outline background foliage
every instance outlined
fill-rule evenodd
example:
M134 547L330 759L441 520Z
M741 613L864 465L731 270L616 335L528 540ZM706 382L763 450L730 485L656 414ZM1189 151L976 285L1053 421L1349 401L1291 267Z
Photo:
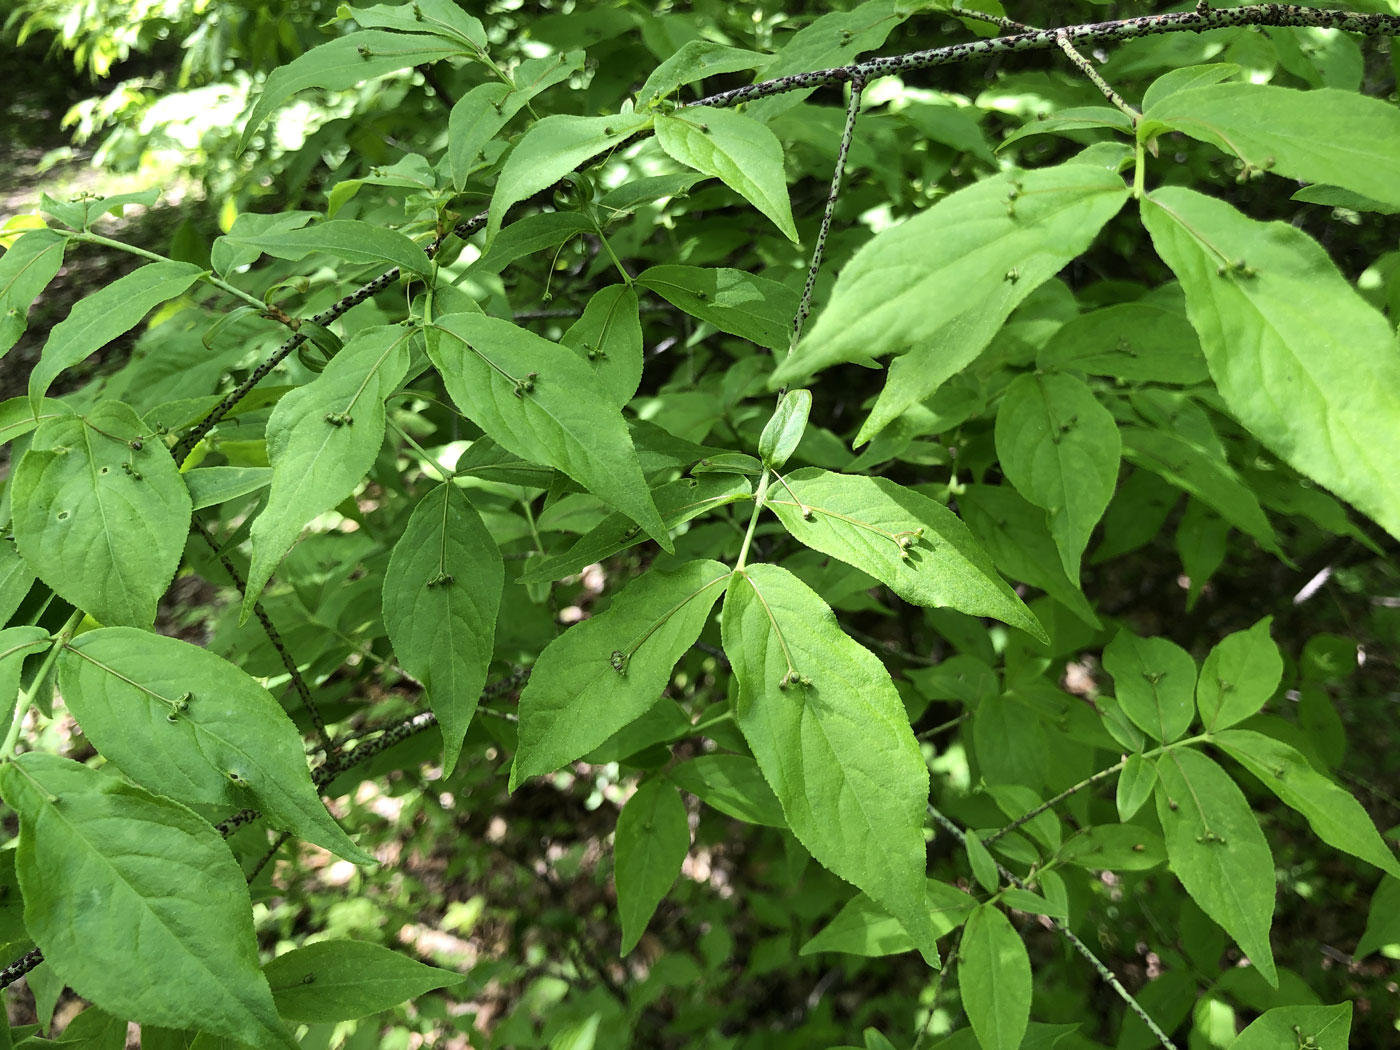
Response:
M0 857L12 1044L122 1047L135 1020L143 1047L603 1046L1346 1047L1388 1045L1397 1028L1396 546L1400 515L1396 342L1400 135L1388 0L1352 20L1301 7L1250 14L1056 2L1010 15L1057 27L1148 14L1182 30L1137 38L1131 25L1030 37L994 3L958 18L945 3L468 5L20 0L5 24L19 68L7 177L50 180L7 200L0 279L6 478L0 510L0 681L17 694L0 779L12 841ZM794 82L760 99L724 92L877 56L917 56Z

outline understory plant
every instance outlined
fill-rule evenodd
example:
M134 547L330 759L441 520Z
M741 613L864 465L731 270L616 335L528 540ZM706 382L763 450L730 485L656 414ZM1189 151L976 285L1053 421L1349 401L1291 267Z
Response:
M0 783L14 838L0 856L5 986L26 976L40 1024L0 1030L0 1045L124 1047L133 1021L144 1047L592 1046L1338 1049L1395 1036L1400 861L1375 821L1394 800L1395 542L1400 535L1399 124L1390 48L1400 20L1389 0L1352 12L1277 4L1142 11L1057 3L1051 29L1013 21L996 2L872 0L856 5L411 3L327 9L287 31L306 48L238 71L257 87L233 126L208 130L218 232L183 224L166 245L127 244L106 224L160 192L42 201L2 230L0 349L36 344L23 393L0 405L9 468L0 505L0 678L9 706ZM134 253L140 265L81 298L38 344L25 317L76 252ZM56 1036L49 1022L66 988L88 1005ZM282 178L298 181L296 207L270 208Z

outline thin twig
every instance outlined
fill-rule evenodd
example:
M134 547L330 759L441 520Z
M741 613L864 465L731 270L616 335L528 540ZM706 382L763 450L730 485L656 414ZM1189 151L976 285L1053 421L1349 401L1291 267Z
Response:
M804 323L810 313L812 293L821 267L825 246L837 201L840 193L856 120L858 116L865 82L863 78L855 77L850 80L850 95L837 157L820 227L800 302L793 321L793 329L788 350L790 355L800 337Z
M1114 106L1127 115L1135 126L1141 119L1141 112L1131 105L1106 82L1089 61L1070 42L1068 37L1063 31L1057 35L1057 44L1070 60L1098 89Z
M1074 949L1092 965L1102 980L1109 985L1158 1040L1164 1050L1178 1050L1170 1038L1119 981L1115 974L1063 923L1052 916L1047 916L1054 927L1070 944ZM929 803L926 810L936 822L964 844L967 833ZM998 862L994 862L1001 877L1009 884L1019 889L1026 890L1027 884Z
M313 724L321 744L329 757L335 749L316 702L295 661L259 600L255 600L253 606L254 613L273 647L277 652ZM241 594L246 593L247 584L238 569L220 548L212 534L195 514L192 518L191 524L208 545Z

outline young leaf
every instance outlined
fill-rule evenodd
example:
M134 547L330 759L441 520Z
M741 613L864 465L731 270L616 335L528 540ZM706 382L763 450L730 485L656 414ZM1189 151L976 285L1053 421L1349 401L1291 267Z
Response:
M384 624L401 665L423 684L445 741L443 777L450 775L457 761L465 734L476 709L492 655L497 613L504 586L504 564L494 539L460 488L449 480L433 489L418 503L393 550L383 584Z
M1269 1009L1249 1024L1229 1046L1229 1050L1274 1050L1281 1047L1290 1050L1295 1046L1309 1050L1348 1050L1353 1006L1351 1002L1344 1002L1333 1006L1317 1005L1286 1006Z
M59 595L103 623L147 627L154 621L157 604L178 567L191 521L191 500L173 460L146 430L133 409L119 402L100 402L84 417L72 416L47 421L34 434L32 444L15 469L11 485L14 533L20 554L37 575Z
M616 513L610 515L575 542L568 550L533 563L521 573L518 581L525 584L548 582L570 575L644 540L644 534L626 515ZM698 477L683 478L654 490L655 502L668 530L721 506L751 498L753 486L746 477L717 473Z
M812 396L810 391L804 389L786 392L761 434L759 442L759 453L764 465L774 470L780 469L796 449L804 433L810 411Z
M28 311L38 296L57 274L61 267L68 238L53 230L36 229L23 234L0 257L0 358L13 347L26 328Z
M675 664L699 636L717 599L729 582L730 570L716 561L688 561L673 573L652 570L628 583L606 611L570 628L544 649L534 666L529 683L520 696L518 747L511 770L510 787L512 791L526 778L552 771L588 752L653 706L661 698Z
M411 67L430 63L464 53L462 45L444 39L421 36L407 37L398 33L372 29L351 33L306 51L269 74L244 126L237 148L239 153L246 149L254 133L287 99L307 88L317 87L332 91L346 90L370 79Z
M614 147L651 124L651 116L646 113L624 113L612 116L588 117L558 114L545 117L530 128L517 144L503 167L490 203L485 242L489 246L497 234L510 207L547 188L597 155Z
M1197 905L1232 936L1264 979L1276 989L1278 981L1269 940L1275 895L1274 862L1267 843L1245 797L1232 779L1215 763L1194 749L1176 748L1157 762L1158 781L1156 793L1157 813L1163 829L1170 866Z
M373 464L383 441L385 426L384 400L396 388L409 366L409 331L397 326L377 326L361 330L312 382L290 392L278 402L267 425L267 454L273 473L267 504L253 524L251 534L253 553L240 617L245 621L277 566L311 519L338 504L352 492Z
M126 627L114 627L83 633L68 645L58 659L60 690L88 739L121 771L143 786L183 802L260 807L271 824L363 865L375 860L355 846L325 809L311 780L300 735L280 704L247 674L212 651L176 639Z
M1281 222L1261 223L1246 217L1227 204L1181 187L1166 187L1152 193L1143 205L1143 217L1156 249L1180 279L1215 382L1232 413L1271 450L1307 476L1342 496L1395 535L1400 537L1400 476L1387 452L1400 444L1400 365L1390 324L1353 289L1318 244L1298 229Z
M843 475L806 467L785 476L782 483L771 485L767 502L791 534L805 545L846 562L882 581L907 601L926 606L951 607L974 616L993 616L1040 639L1047 639L1037 619L1000 577L970 530L947 507L887 479Z
M654 121L657 140L665 152L680 163L705 174L717 177L766 216L795 244L798 238L791 211L783 159L783 148L776 135L758 120L732 110L703 107L688 107L672 115L657 114Z
M378 1013L431 991L461 983L464 975L418 962L397 951L372 943L349 940L328 940L306 945L285 953L270 961L263 969L279 1013L288 1020L312 1023L329 1023L358 1019Z
M579 353L590 365L599 383L619 409L625 407L636 394L643 373L643 343L636 292L629 286L618 284L603 288L591 297L582 315L562 336L561 342Z
M855 442L864 443L911 405L933 394L943 382L972 361L985 347L1013 309L1035 289L1088 247L1101 227L1118 212L1128 194L1120 176L1102 167L1073 162L1056 167L992 176L947 197L917 216L870 239L841 271L829 303L793 353L779 366L769 383L774 386L796 381L833 364L847 361L870 365L882 355L905 354L892 364L886 386Z
M913 941L903 927L884 909L865 894L859 893L850 899L830 922L800 949L803 956L824 951L840 952L869 957L897 954L914 950ZM926 882L927 908L937 936L941 937L960 926L976 906L974 899L965 891L929 878Z
M1027 500L1044 509L1067 577L1077 582L1082 555L1094 528L1112 499L1118 477L1121 447L1119 433L1112 414L1100 404L1088 386L1074 376L1062 374L1025 374L1014 380L1005 395L996 416L995 439L1000 464L1008 479Z
M1145 732L1164 744L1174 741L1189 728L1195 711L1194 702L1197 668L1190 654L1163 637L1141 638L1125 630L1121 630L1103 651L1103 668L1113 677L1117 700L1126 714Z
M1196 698L1203 725L1208 732L1224 729L1256 714L1278 687L1283 671L1282 658L1269 633L1272 617L1265 617L1248 630L1232 633L1215 646L1206 658L1201 671Z
M1294 180L1335 185L1388 204L1400 207L1400 113L1393 104L1352 91L1325 88L1305 91L1266 84L1241 82L1216 84L1175 91L1146 110L1137 132L1141 140L1174 129L1240 157L1250 169L1270 172Z
M643 783L626 803L618 817L614 846L617 905L622 932L621 954L625 956L635 947L660 902L669 891L680 871L690 846L690 832L685 805L676 787L665 779L655 778Z
M754 760L746 755L732 754L702 754L669 770L667 775L678 787L695 795L709 806L741 821L786 829L781 807Z
M983 1050L1017 1050L1027 1027L1033 989L1030 963L1021 936L998 907L989 903L978 906L967 919L959 950L959 991L970 1024Z
M800 297L798 291L770 279L727 268L704 268L671 264L650 267L636 278L636 283L649 289L690 315L712 324L723 331L775 351L787 350L792 322Z
M347 220L331 220L297 229L238 236L230 234L227 238L232 247L253 249L274 257L293 261L302 259L314 252L322 252L353 263L383 265L426 276L433 272L433 263L420 247L404 234L390 228L366 222Z
M925 845L922 830L928 794L928 773L898 694L879 658L846 636L823 600L786 569L762 563L742 571L731 581L722 616L723 643L740 690L734 714L796 837L822 865L864 891L902 922L927 962L937 966L936 932L924 904Z
M38 414L50 385L58 375L133 328L155 307L184 293L205 271L187 263L153 262L121 277L76 303L66 318L51 330L40 358L28 377L28 393L34 414Z
M667 530L653 501L622 416L585 362L571 351L504 320L483 315L462 313L440 317L428 332L428 352L455 404L502 447L522 458L549 465L570 476L600 498L627 515L668 551L672 549Z
M21 818L16 868L25 903L25 925L62 981L103 1010L142 1024L198 1029L258 1046L296 1050L298 1044L279 1018L259 965L251 908L243 874L226 845L210 825L183 806L67 759L36 752L0 764L0 793Z
M1119 774L1116 791L1116 806L1120 821L1130 821L1149 797L1156 782L1156 765L1154 760L1144 758L1141 754L1129 754Z
M1400 878L1400 863L1381 837L1364 809L1349 793L1315 770L1301 753L1279 740L1250 730L1232 729L1214 733L1212 741L1252 773L1287 805L1303 815L1321 839L1331 845L1380 868L1393 877Z

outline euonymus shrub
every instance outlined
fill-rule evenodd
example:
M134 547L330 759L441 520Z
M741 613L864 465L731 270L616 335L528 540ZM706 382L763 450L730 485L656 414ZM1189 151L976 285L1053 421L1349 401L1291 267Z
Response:
M946 5L878 0L816 16L711 9L654 15L637 3L475 17L446 0L341 9L328 39L268 74L238 131L250 156L293 141L308 98L377 121L322 158L324 193L299 211L230 210L212 245L189 239L82 299L49 334L23 394L0 406L12 466L0 511L0 669L12 706L0 787L20 829L6 860L5 939L47 1005L64 984L91 1003L64 1039L117 1047L133 1020L149 1046L329 1046L363 1018L464 979L361 940L319 937L264 963L246 885L288 835L392 880L321 803L366 776L420 768L490 798L543 777L564 792L604 767L627 785L614 836L615 933L585 954L654 946L629 969L574 970L542 1027L525 1007L471 1045L655 1045L758 1046L786 1025L800 1041L910 1046L958 1026L947 1047L1145 1046L1189 1029L1192 1047L1345 1047L1352 1004L1323 1002L1269 937L1279 891L1271 839L1280 828L1396 880L1400 865L1361 805L1331 777L1341 758L1323 676L1271 635L1276 595L1183 622L1226 561L1274 559L1289 573L1329 543L1374 549L1400 535L1400 361L1394 331L1396 253L1357 233L1346 276L1306 227L1343 211L1364 230L1400 208L1400 112L1358 91L1368 54L1400 18L1269 7L1172 13L1045 32L987 13L966 27L1005 36L949 44ZM716 933L738 913L684 866L698 816L706 848L737 842L735 879L787 933L749 962L812 987L831 966L877 976L882 957L916 952L914 995L866 1010L855 1000L752 1030L699 1003L735 980L708 932L691 955L686 909ZM158 199L150 193L41 203L34 217L10 224L0 272L3 347L22 337L28 310L79 244L124 247L97 232L107 214ZM166 589L187 572L234 589L206 619L207 645L176 638ZM1134 566L1173 527L1181 576L1135 605L1111 566ZM977 100L938 92L939 76L1022 50L1040 51ZM409 90L417 67L433 86L417 121L394 124L375 94ZM68 377L86 358L135 331L130 360L83 386ZM1382 884L1359 955L1397 939L1391 880ZM61 700L90 750L45 731ZM1113 976L1150 950L1154 980ZM1079 47L1116 46L1101 75ZM1297 719L1277 699L1295 688L1311 699Z

